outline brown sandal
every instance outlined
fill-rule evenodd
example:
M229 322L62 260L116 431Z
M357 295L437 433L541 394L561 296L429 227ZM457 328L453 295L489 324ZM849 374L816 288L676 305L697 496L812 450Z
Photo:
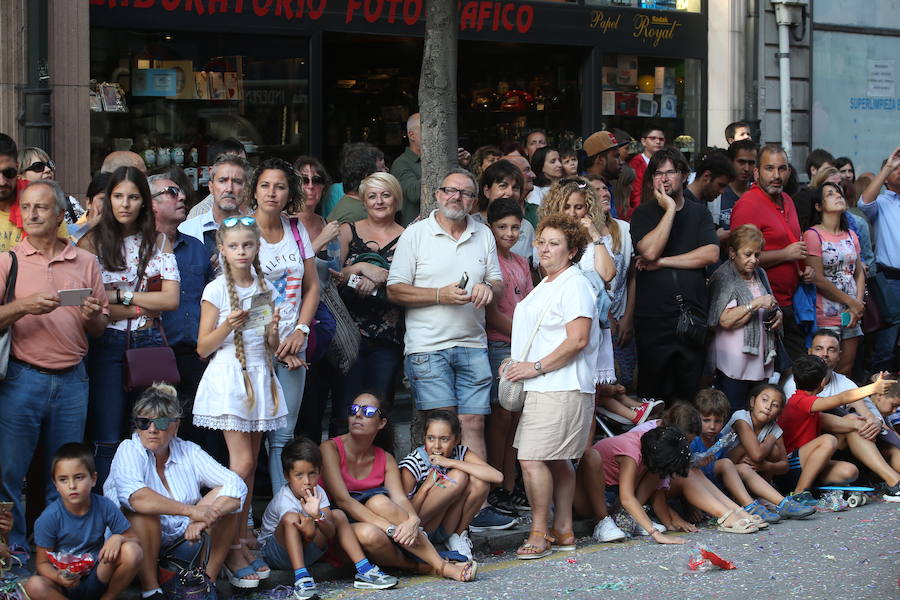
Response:
M460 573L459 578L448 578L445 573L445 568L450 564L450 561L445 560L440 567L440 577L447 579L453 579L460 582L470 582L475 580L478 567L478 563L473 560L465 563L463 569Z
M574 535L574 531L562 532L558 532L552 528L549 535L559 541L551 545L552 550L557 551L573 551L577 549L577 539Z
M538 559L550 555L553 551L552 545L557 540L545 532L535 530L531 530L529 534L529 538L533 536L541 536L548 543L543 546L538 546L527 542L523 543L516 551L517 559L526 560Z

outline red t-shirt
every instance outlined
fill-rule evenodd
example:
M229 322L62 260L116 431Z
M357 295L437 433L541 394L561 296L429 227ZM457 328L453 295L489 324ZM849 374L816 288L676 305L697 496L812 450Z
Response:
M648 163L642 152L632 158L629 162L629 166L635 171L635 177L630 191L629 204L627 208L627 213L624 217L626 221L630 221L634 210L641 204L641 200L643 183L643 179Z
M818 412L812 411L812 405L819 397L798 389L789 399L778 420L778 424L783 430L783 439L786 452L790 453L818 437L820 433L820 417Z
M761 230L765 238L764 251L780 250L801 239L801 233L797 214L793 201L788 194L783 193L783 212L760 187L754 185L740 197L733 209L730 224L731 232L745 224L753 224ZM781 306L792 306L792 297L799 284L799 273L805 267L800 261L789 261L767 268L766 273L776 299Z

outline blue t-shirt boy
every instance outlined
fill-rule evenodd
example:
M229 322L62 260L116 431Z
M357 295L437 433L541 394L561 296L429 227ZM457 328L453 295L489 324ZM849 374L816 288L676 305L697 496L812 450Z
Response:
M716 461L727 456L730 448L726 447L719 450L714 456L715 458L706 465L697 467L712 481L717 482L714 470ZM702 439L702 436L698 435L691 441L690 448L691 453L700 453L705 452L712 446L706 446ZM713 446L722 436L721 431L716 437Z
M114 502L105 497L91 493L90 509L83 515L75 515L68 511L60 498L49 504L36 521L34 527L34 537L35 545L56 552L68 552L74 554L90 553L96 561L105 541L105 533L108 527L112 534L123 534L131 527L130 523Z

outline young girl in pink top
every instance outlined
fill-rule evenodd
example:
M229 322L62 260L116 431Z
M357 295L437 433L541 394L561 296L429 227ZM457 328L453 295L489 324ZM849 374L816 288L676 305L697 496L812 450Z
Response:
M363 393L356 398L348 410L349 432L322 443L323 479L331 502L345 512L353 524L353 528L366 554L377 559L379 565L398 567L410 570L419 570L419 566L410 558L410 554L422 560L431 571L444 577L461 581L471 581L475 579L478 564L473 561L462 564L444 562L420 528L420 521L403 487L400 473L395 459L390 452L393 448L392 433L380 399L371 394Z

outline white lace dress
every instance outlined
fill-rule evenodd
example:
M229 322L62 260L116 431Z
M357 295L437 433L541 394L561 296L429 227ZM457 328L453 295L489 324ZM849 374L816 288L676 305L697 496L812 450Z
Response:
M235 353L234 334L230 333L210 361L203 375L196 394L192 419L195 425L212 429L249 432L276 430L286 425L287 410L281 386L270 370L270 358L265 346L263 329L243 331L244 348L248 375L252 385L255 402L248 404L243 375L240 363ZM201 299L215 305L219 311L217 326L222 323L233 309L230 303L224 274L207 285ZM249 308L250 298L258 293L258 282L247 288L235 287L238 297L244 309ZM264 282L266 290L275 291L271 283ZM272 388L273 382L278 397L273 397Z

